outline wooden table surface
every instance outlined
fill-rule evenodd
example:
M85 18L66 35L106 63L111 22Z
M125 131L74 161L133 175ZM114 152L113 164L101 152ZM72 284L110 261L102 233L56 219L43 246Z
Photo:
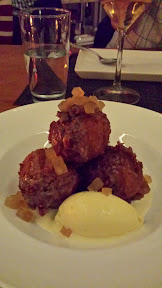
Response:
M28 83L28 79L26 70L25 65L23 53L22 46L7 45L0 45L0 112L2 112L12 108L16 107L14 104L15 101L21 93Z
M28 78L26 70L25 65L23 50L21 45L0 45L0 112L1 112L17 107L14 103L19 96L27 85L28 83ZM71 48L71 52L74 53L78 53L78 49L74 48Z
M13 104L23 91L28 83L28 79L24 59L22 46L8 45L0 45L0 112L1 112L17 107ZM139 106L154 110L160 112L159 106L160 100L161 83L147 82L135 82L137 83L132 82L128 82L127 87L130 84L136 86L136 90L141 94L141 99L139 103ZM86 89L91 88L96 89L100 87L106 85L100 80L96 81L96 80L85 80L80 78L73 73L73 75L70 74L69 73L68 89L72 89L76 84L82 86L86 93ZM79 51L72 47L72 54ZM90 94L87 93L86 95L92 95L90 90ZM73 65L71 65L71 69L74 69ZM134 86L129 86L134 89ZM72 79L70 79L70 75L71 75Z

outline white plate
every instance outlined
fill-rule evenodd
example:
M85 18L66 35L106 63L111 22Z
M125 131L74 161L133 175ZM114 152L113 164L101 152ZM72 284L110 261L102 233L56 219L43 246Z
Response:
M162 81L162 52L158 51L146 51L128 50L124 50L123 54L122 71L122 80L139 81L155 81L159 82ZM93 53L86 51L80 50L77 59L75 67L75 71L81 78L88 79L106 79L113 80L115 71L115 64L111 65L105 65L100 63L97 57ZM97 52L103 57L112 58L117 58L117 49L91 49Z
M111 144L115 144L117 140L124 141L127 146L132 146L138 157L144 164L144 169L146 173L152 176L153 181L152 185L153 199L151 207L145 219L145 223L141 229L126 241L125 240L105 247L79 249L72 245L69 248L66 240L62 242L54 235L43 230L37 225L33 223L27 223L15 216L15 211L4 206L4 200L7 195L13 194L17 191L19 163L23 160L26 155L36 148L46 147L49 125L55 118L57 109L58 101L51 101L38 104L34 104L8 111L0 114L0 177L1 181L0 206L0 285L5 288L13 287L20 288L104 288L160 288L160 218L159 214L160 210L160 195L162 184L161 174L160 172L162 151L161 150L162 131L160 126L161 122L161 115L155 112L141 108L124 104L109 102L106 103L105 111L110 119L112 129L111 138Z

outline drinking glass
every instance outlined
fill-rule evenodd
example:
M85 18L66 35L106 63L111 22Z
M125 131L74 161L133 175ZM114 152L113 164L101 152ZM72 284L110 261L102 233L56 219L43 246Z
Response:
M64 9L36 7L37 8L30 8L20 12L20 22L25 58L26 66L28 74L30 91L33 96L33 102L63 98L66 92L67 81L69 60L69 54L70 18L71 14L70 11Z
M130 27L142 13L151 2L153 0L105 0L101 2L106 12L110 18L113 26L118 32L118 46L117 59L115 76L113 86L100 88L95 91L94 94L98 99L108 100L110 101L121 102L130 104L134 104L138 102L140 98L140 96L138 92L132 89L123 87L121 84L121 75L122 59L124 40L125 35L127 31Z

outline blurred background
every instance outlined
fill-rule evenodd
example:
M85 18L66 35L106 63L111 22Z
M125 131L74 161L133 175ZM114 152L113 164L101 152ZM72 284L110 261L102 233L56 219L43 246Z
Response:
M18 12L22 9L28 7L58 7L58 8L62 7L71 11L71 42L79 44L83 46L87 46L92 47L94 42L94 38L97 30L98 25L104 17L105 13L100 3L100 0L0 0L0 44L14 44L16 45L21 44L20 38L21 39L20 31L18 21Z

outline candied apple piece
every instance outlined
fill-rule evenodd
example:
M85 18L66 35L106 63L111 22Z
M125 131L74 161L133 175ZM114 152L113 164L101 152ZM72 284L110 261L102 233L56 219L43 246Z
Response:
M101 112L102 110L105 105L102 101L98 101L97 97L95 96L90 96L88 97L84 96L84 91L79 87L74 87L72 91L72 94L73 96L61 102L58 106L59 110L63 112L68 112L68 111L73 104L81 106L87 105L87 107L85 109L86 112L84 112L88 114L92 113L95 113L95 111L95 109L91 107L98 107L98 108ZM94 111L94 112L89 112L90 111ZM96 106L94 105L95 103L96 105ZM94 104L91 104L92 103Z
M61 102L58 106L58 108L61 110L59 111L66 112L67 112L72 105L73 105L73 100L71 96L70 98L66 99L66 100Z
M80 97L84 96L85 93L84 92L81 88L82 87L75 87L71 90L73 91L71 92L74 97Z
M72 230L71 229L64 226L63 226L60 231L63 235L69 238L72 232Z
M14 196L16 195L12 195L6 198L4 203L5 205L6 206L12 209L18 209L19 207L19 202L18 202L16 197Z
M33 212L33 210L32 212L29 208L25 207L20 207L17 211L16 215L23 220L27 222L33 222L35 220L35 216Z
M88 96L89 100L97 104L98 102L98 100L96 96L89 96L89 98Z
M62 157L63 156L57 156L53 148L51 147L52 148L45 149L45 154L48 159L51 160L52 164L57 175L61 175L68 172L67 166L66 165Z
M152 183L152 179L151 176L146 174L145 176L144 174L144 177L146 181L148 184Z
M95 102L90 101L88 102L84 105L84 109L86 114L91 114L95 113L95 111L97 107L97 106Z
M86 188L90 191L98 191L102 188L104 184L102 180L100 180L102 179L98 177L96 178L92 181L92 183Z
M111 193L112 195L112 189L111 188L107 188L106 187L102 188L102 191L101 191L104 195L109 196Z
M98 107L101 112L102 110L105 106L105 105L102 101L98 101Z
M103 107L104 109L105 104L101 101L98 100L96 96L89 96L88 99L93 102L96 103L97 106L100 111L102 111Z
M84 106L88 101L88 97L84 96L80 97L76 97L72 98L73 100L73 104L80 106Z
M62 101L61 101L59 105L58 104L58 108L61 110L59 111L64 111L64 110L66 106L65 107L66 100Z
M8 197L5 200L5 204L4 202L5 206L6 206L12 209L17 209L22 206L25 207L27 207L27 203L25 199L23 197L20 191L18 192L14 195L12 195Z

